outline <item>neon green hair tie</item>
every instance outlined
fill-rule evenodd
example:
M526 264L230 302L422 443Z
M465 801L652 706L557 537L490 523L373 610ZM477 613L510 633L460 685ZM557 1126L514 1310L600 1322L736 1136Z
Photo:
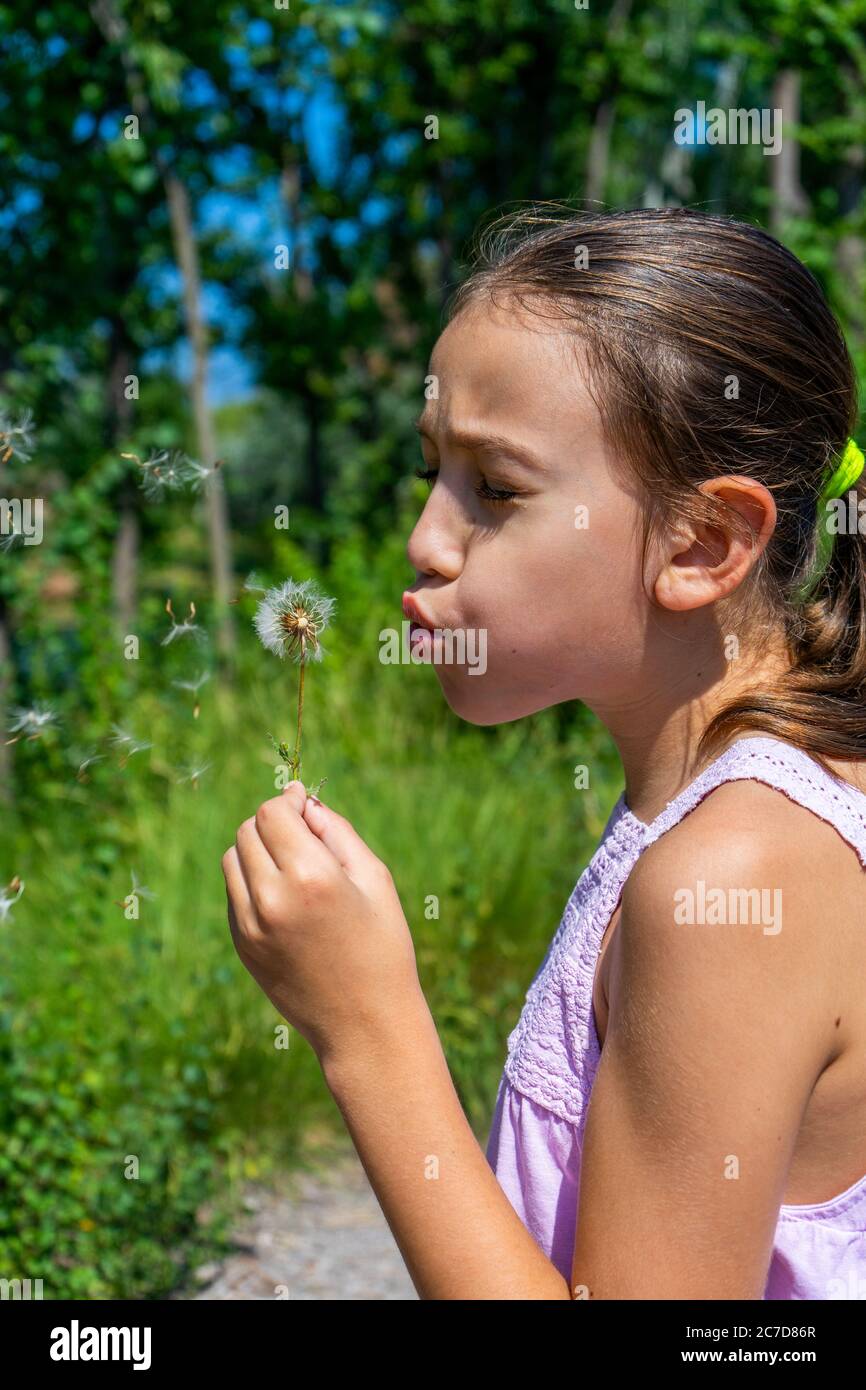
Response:
M853 438L849 438L837 467L828 474L820 492L816 510L817 548L814 564L807 575L792 595L793 602L798 605L808 602L831 559L835 535L826 523L827 504L834 499L840 497L852 487L864 469L864 454Z

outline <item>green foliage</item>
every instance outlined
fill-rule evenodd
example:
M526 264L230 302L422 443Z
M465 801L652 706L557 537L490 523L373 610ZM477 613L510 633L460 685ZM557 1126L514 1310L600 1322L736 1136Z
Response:
M346 815L393 870L415 939L420 971L464 1106L483 1139L509 1032L572 886L598 837L620 781L614 748L587 711L567 705L501 728L471 728L449 713L432 670L382 665L379 633L402 625L401 591L413 582L405 545L425 492L411 477L427 359L478 224L513 200L590 198L618 206L686 203L772 226L822 280L847 333L861 381L866 380L864 140L866 133L866 1L740 0L720 11L703 0L600 0L581 12L562 0L393 0L296 6L115 1L123 37L103 31L92 8L60 4L0 7L0 412L34 412L35 454L0 464L0 495L45 498L44 544L0 552L0 779L8 761L10 802L1 803L0 887L19 874L26 888L0 929L0 1271L44 1280L46 1297L156 1297L184 1282L193 1263L220 1246L239 1182L303 1160L308 1133L341 1124L310 1049L294 1035L287 1051L274 1047L278 1018L239 964L227 930L220 859L241 821L275 790L276 742L293 741L297 672L261 657L250 627L254 593L234 607L242 637L233 673L216 659L206 494L146 502L126 452L198 448L189 392L171 365L184 342L184 288L164 176L169 169L189 195L213 345L242 354L257 390L217 412L237 590L251 569L266 583L312 576L338 601L326 662L307 670L303 780L327 776L325 799ZM755 146L683 149L672 142L675 109L696 104L771 108L783 73L799 79L797 206L782 205L771 159ZM44 703L58 716L37 738L4 746L7 707ZM211 642L164 642L167 597L180 615L193 603ZM131 140L125 124L142 91L152 120ZM123 553L134 596L128 622L120 623ZM575 794L574 765L595 769L593 790ZM126 916L133 884L146 886L137 919ZM289 530L274 529L275 507L290 506ZM290 267L277 270L273 249L290 245ZM210 673L197 695L178 684ZM139 639L139 657L124 659L126 637ZM118 728L146 748L117 743Z
M2 928L2 1012L0 1036L0 1119L8 1139L0 1166L0 1267L45 1280L46 1296L155 1297L172 1287L219 1237L220 1227L199 1226L196 1212L231 1182L301 1158L304 1133L315 1121L337 1130L340 1123L311 1051L295 1034L286 1052L273 1046L279 1018L237 961L227 926L220 859L241 821L272 794L279 763L267 739L269 727L293 730L297 669L262 659L250 625L255 595L242 600L243 647L236 682L202 687L200 718L170 681L193 654L152 646L163 628L156 622L138 663L104 653L99 693L93 680L69 693L61 729L16 749L24 779L37 793L20 811L16 834L4 842L0 880L19 873L26 889ZM615 794L615 775L588 794L572 790L574 762L604 766L606 740L594 722L577 713L567 747L546 714L496 731L465 726L444 708L432 670L381 665L379 632L403 621L398 599L405 580L396 540L377 549L360 533L344 540L323 583L339 604L326 660L309 668L305 712L305 776L328 775L325 800L344 813L393 870L416 945L421 975L463 1101L482 1139L504 1053L524 992ZM121 689L152 746L121 762L114 749L78 781L63 742L85 728L95 737L110 712ZM299 573L300 552L283 538L278 571ZM137 920L125 916L133 876L143 888ZM212 763L196 787L178 777L192 763ZM123 1177L128 1155L140 1158L139 1180Z

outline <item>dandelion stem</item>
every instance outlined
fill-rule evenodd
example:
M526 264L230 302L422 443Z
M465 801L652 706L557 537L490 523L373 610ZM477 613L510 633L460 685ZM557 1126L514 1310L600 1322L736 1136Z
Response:
M300 666L298 700L298 715L296 741L293 762L293 771L296 778L300 778L300 756L304 687L304 680L306 661L305 645L302 637L302 652Z

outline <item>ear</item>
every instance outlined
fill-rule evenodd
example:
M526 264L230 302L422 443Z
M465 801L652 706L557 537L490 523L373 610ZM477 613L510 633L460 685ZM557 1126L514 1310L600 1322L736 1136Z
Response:
M714 495L739 512L754 534L752 543L747 532L745 540L722 520L718 525L692 525L671 534L662 566L655 583L654 591L657 601L672 611L685 611L703 606L725 597L736 589L745 578L773 534L777 518L775 500L767 488L753 479L736 476L727 476L702 483L699 490L706 495Z

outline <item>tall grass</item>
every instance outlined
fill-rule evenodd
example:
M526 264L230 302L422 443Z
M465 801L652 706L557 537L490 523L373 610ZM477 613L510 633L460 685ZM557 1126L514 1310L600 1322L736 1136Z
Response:
M179 669L199 665L201 653L158 648L158 609L154 595L150 654L117 675L105 668L102 699L72 686L64 695L61 732L15 748L29 796L3 843L0 881L19 873L26 891L0 930L0 1116L5 1137L0 1162L0 1276L43 1278L46 1297L154 1297L184 1280L190 1265L220 1247L239 1182L306 1162L311 1134L338 1133L342 1124L307 1043L291 1031L288 1049L275 1046L280 1019L240 964L228 933L220 859L241 821L275 791L275 757L267 736L293 733L297 671L254 646L249 605L241 610L242 653L233 683L212 680L201 692L201 716L170 682ZM591 852L618 790L617 763L604 732L582 710L549 712L493 730L469 727L448 711L431 668L381 665L378 631L401 624L400 591L408 581L400 545L370 555L359 541L344 544L323 584L340 605L323 662L308 669L302 771L307 784L328 776L321 797L345 815L393 871L415 943L421 977L464 1107L484 1142L507 1037L570 891ZM115 753L92 766L88 782L76 781L68 748L122 715L153 745L121 766ZM301 554L285 542L275 579L311 573ZM141 898L137 920L123 908L132 875L155 895ZM210 762L196 785L178 780L178 769ZM590 766L592 790L574 791L574 766ZM424 912L432 894L438 899L438 918Z

